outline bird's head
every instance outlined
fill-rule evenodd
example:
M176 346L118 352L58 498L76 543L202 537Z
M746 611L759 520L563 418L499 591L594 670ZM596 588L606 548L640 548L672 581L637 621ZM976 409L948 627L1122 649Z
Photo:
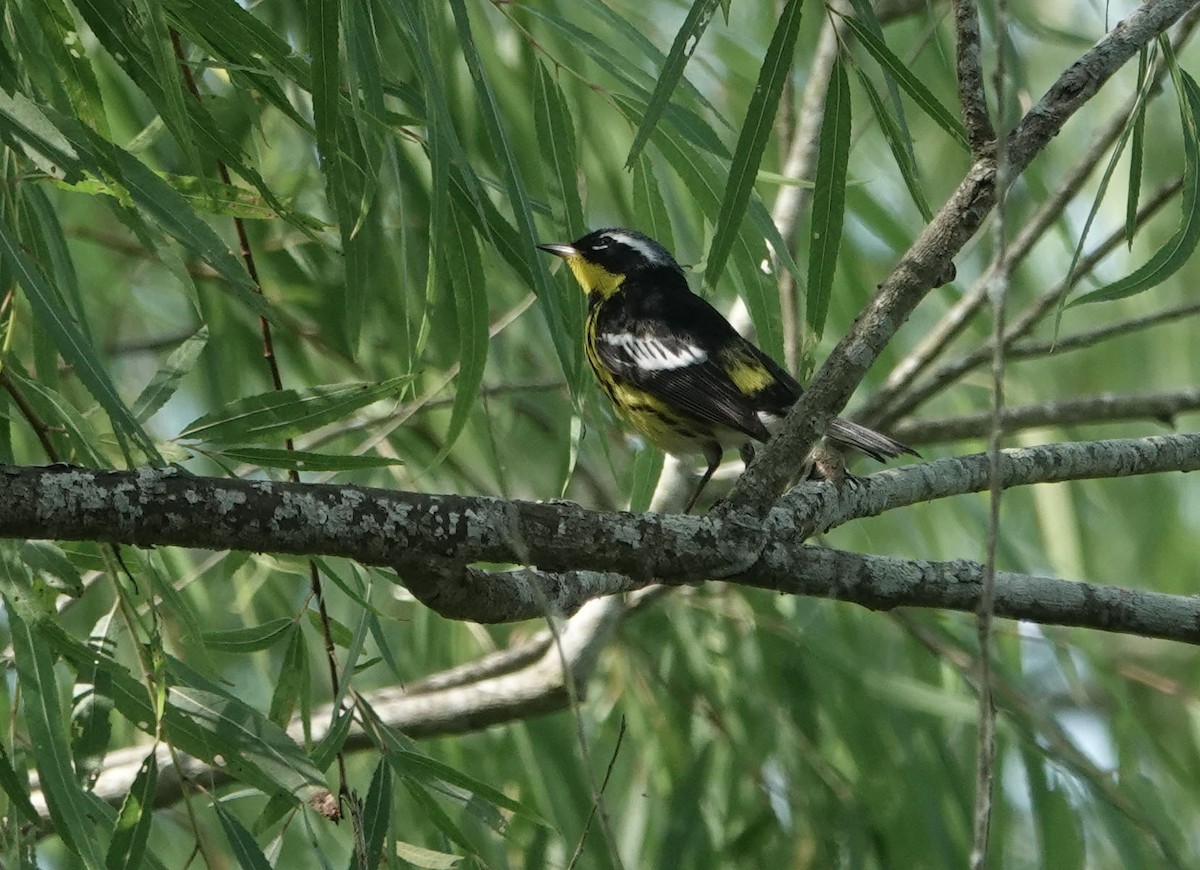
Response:
M607 298L617 291L628 276L640 271L663 268L680 271L679 265L668 251L651 238L637 231L619 228L608 228L594 231L569 244L540 244L539 248L565 260L579 284L588 295L597 294L602 298Z

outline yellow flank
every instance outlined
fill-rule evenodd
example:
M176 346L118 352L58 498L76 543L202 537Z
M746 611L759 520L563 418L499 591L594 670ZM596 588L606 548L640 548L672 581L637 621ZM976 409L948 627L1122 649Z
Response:
M586 260L583 256L577 254L572 256L566 257L566 261L577 281L587 294L598 293L603 299L607 299L617 291L625 279L624 275L611 273L602 267Z
M744 395L751 396L756 394L771 385L775 379L762 363L748 354L738 349L731 349L725 353L725 364L727 373L735 385Z

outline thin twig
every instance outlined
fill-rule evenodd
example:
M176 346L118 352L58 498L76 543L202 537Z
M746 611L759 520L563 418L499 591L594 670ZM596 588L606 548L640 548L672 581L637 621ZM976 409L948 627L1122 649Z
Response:
M609 782L618 757L626 730L626 720L623 715L620 720L618 734L603 781L600 786L600 793L602 796ZM600 807L599 801L594 801L575 851L566 869L573 870L582 854L592 823L597 814Z
M978 732L972 847L968 863L972 870L984 870L987 865L994 792L996 743L995 735L996 715L992 694L992 627L995 604L996 569L1002 494L1000 451L1004 405L1005 345L1005 316L1012 265L1008 258L1006 218L1009 183L1008 138L1003 126L1009 95L1005 45L1008 22L1007 0L998 0L996 12L998 37L997 60L993 79L1002 131L995 142L996 170L996 202L993 226L996 264L995 273L989 294L993 311L992 405L988 451L989 481L989 509L986 540L986 549L976 623L980 657ZM967 5L967 0L956 0L959 7Z
M1179 390L1149 394L1123 395L1108 394L1005 408L1000 421L1001 431L1006 434L1036 428L1145 419L1157 420L1167 425L1173 425L1174 417L1181 413L1200 410L1200 388L1186 388ZM935 444L988 436L992 422L991 411L949 417L901 421L891 430L895 437L915 445Z
M1184 319L1200 312L1200 301L1180 305L1073 335L1053 340L1038 341L1030 340L1011 345L1008 350L1008 360L1021 360L1063 353L1090 347L1110 339L1130 334L1151 327Z

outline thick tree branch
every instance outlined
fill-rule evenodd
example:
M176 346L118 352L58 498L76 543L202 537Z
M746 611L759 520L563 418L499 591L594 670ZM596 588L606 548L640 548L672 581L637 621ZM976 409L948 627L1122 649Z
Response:
M339 556L396 569L417 598L448 617L494 622L544 616L545 605L568 614L589 599L663 582L682 583L752 575L760 553L797 545L818 531L915 503L985 489L988 459L981 454L940 460L881 472L846 487L812 483L795 489L761 526L747 526L735 518L588 511L571 502L533 503L451 495L433 495L359 487L193 477L168 468L120 472L58 466L30 468L0 466L0 537L102 541L147 546L164 545ZM1200 469L1200 434L1049 445L1003 452L1001 481L1006 488L1037 483ZM472 566L480 561L538 567L539 571L490 572Z
M929 290L947 273L953 257L974 234L995 203L994 164L990 159L977 160L953 194L907 252L856 321L847 335L840 341L789 414L781 431L764 449L735 486L723 510L760 518L765 516L788 480L795 476L817 437L824 432L830 418L842 409L874 360ZM1007 161L1014 180L1068 120L1127 60L1196 4L1196 0L1151 0L1133 12L1071 66L1033 107L1007 139Z

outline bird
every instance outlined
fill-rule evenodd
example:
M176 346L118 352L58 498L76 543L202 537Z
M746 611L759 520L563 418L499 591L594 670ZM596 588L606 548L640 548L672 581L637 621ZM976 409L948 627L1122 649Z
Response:
M685 273L670 252L649 236L631 229L613 227L593 231L570 243L543 243L536 247L564 260L588 299L583 348L600 388L624 422L662 450L676 456L700 455L708 465L683 511L689 514L729 448L739 446L745 459L753 457L753 442L766 442L803 391L801 384L772 358L739 333L710 303L690 290ZM880 461L917 452L899 441L851 421L835 418L829 424L826 437L839 447L856 449Z

